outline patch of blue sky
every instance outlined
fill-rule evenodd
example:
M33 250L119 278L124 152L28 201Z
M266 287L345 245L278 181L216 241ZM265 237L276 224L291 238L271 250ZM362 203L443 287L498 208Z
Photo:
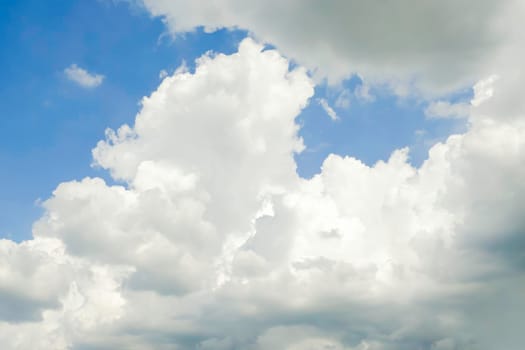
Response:
M125 123L132 124L142 97L151 93L158 86L161 69L171 73L184 61L190 70L194 70L194 59L208 51L233 53L247 32L222 30L210 34L200 30L173 38L166 34L164 24L139 9L131 9L127 2L85 0L49 2L39 0L3 1L0 16L0 36L3 46L0 58L0 104L2 108L0 118L0 236L19 241L30 237L32 224L43 212L34 200L48 198L60 182L98 175L113 183L105 171L91 167L91 150L104 135L105 128L116 128ZM412 162L417 165L424 159L430 144L464 128L464 120L427 119L424 114L425 104L416 100L402 100L384 91L371 91L376 96L372 102L357 98L352 93L362 82L356 77L345 82L342 87L348 90L348 105L337 100L341 91L322 85L318 86L311 103L297 119L302 126L300 133L308 148L296 157L299 175L309 177L318 173L323 160L331 153L353 156L370 165L381 159L385 160L395 148L411 146ZM68 80L63 71L72 64L106 77L97 88L86 89ZM318 99L325 99L340 118L336 121L330 120ZM465 99L465 93L450 98Z
M314 99L298 118L301 128L300 134L306 146L305 150L296 156L299 175L309 178L320 172L321 164L330 153L346 156L351 156L370 166L381 160L386 161L395 149L409 147L410 164L419 167L427 157L429 148L437 142L443 141L452 134L463 133L466 129L466 119L448 119L428 118L424 112L428 103L416 97L399 97L394 95L387 89L370 89L368 98L356 95L363 83L356 75L336 88L321 84L317 86ZM468 101L472 94L469 89L446 97L452 102ZM316 98L324 98L337 115L339 120L332 120L319 102L315 104ZM347 101L342 103L341 96Z

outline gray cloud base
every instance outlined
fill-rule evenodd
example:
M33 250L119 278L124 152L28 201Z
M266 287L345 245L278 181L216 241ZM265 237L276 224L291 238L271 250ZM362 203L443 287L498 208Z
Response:
M263 41L276 45L280 51L312 70L318 78L326 77L332 82L337 82L354 74L358 74L375 85L388 85L399 94L415 93L430 96L450 93L460 88L468 88L477 80L495 72L493 64L496 58L509 46L520 40L521 25L518 17L524 14L523 2L516 0L493 1L489 0L470 0L418 1L414 0L386 1L333 0L325 1L313 0L269 1L225 0L203 3L198 1L176 0L142 0L143 5L153 16L161 16L175 35L203 26L210 32L220 28L239 28L248 30Z

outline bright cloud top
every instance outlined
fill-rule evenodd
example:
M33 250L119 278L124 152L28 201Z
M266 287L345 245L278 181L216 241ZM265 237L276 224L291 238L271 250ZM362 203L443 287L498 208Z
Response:
M75 63L63 70L67 78L77 84L85 88L95 88L102 84L104 79L104 75L99 74L91 73L84 69L79 67Z
M124 184L110 186L97 177L60 184L43 205L47 213L34 225L34 239L24 242L0 241L0 341L6 349L283 349L410 350L495 349L520 350L522 334L519 325L525 305L523 297L525 228L522 217L525 200L525 124L522 117L499 117L486 112L496 109L505 93L496 81L480 85L474 99L493 94L470 109L470 129L464 135L454 135L431 148L428 160L418 169L408 164L408 149L395 150L389 160L370 167L353 158L330 155L324 162L321 173L309 180L298 178L293 155L304 148L295 118L311 99L314 85L304 68L289 70L290 63L276 51L267 49L247 38L234 55L212 54L199 58L194 74L182 69L164 79L156 91L144 99L133 126L124 125L116 131L109 130L93 151L94 162Z

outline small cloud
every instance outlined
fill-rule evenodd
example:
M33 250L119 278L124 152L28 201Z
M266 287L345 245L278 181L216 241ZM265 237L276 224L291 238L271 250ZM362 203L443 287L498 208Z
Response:
M88 88L94 88L102 84L103 80L104 80L105 76L100 74L91 73L84 69L79 67L75 64L70 65L72 66L67 67L64 71L68 79L74 82L83 87Z
M499 79L499 75L493 75L485 79L481 80L474 85L473 89L474 93L474 97L471 101L471 104L476 107L492 97L494 93L494 83Z
M354 95L360 100L366 102L372 102L375 100L375 96L370 93L370 87L367 83L363 83L356 87L354 91Z
M175 70L174 74L180 74L187 73L189 72L189 68L185 60L182 60L182 62L179 67Z
M344 89L339 95L336 100L335 102L335 106L339 108L345 109L349 108L351 100L351 93L348 89Z
M333 146L329 143L325 142L321 142L315 146L310 147L310 146L306 148L303 152L306 153L316 153L326 149L327 148L331 146Z
M464 103L452 103L445 101L434 101L428 106L425 111L425 115L430 118L463 118L468 116L470 109L470 104Z
M319 98L317 101L327 114L333 121L335 121L339 120L339 118L335 111L331 108L326 99L322 98Z
M427 131L423 129L417 129L416 131L415 129L414 135L418 137L422 137L426 135L427 133Z
M492 75L487 78L479 81L474 85L473 90L474 95L470 102L451 103L446 101L437 101L433 102L426 108L425 113L426 116L432 118L463 118L468 116L472 108L478 107L481 104L493 97L494 93L494 84L499 79L499 75Z
M170 74L166 71L168 70L162 69L159 73L159 79L161 79L161 80L168 76Z

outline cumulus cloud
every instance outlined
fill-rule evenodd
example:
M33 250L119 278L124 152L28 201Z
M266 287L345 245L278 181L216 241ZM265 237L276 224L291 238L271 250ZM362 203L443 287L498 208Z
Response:
M492 95L470 111L469 130L431 148L428 160L418 169L408 163L409 149L395 150L389 159L368 167L356 158L331 155L323 162L322 171L311 179L299 179L293 156L304 148L295 119L312 97L314 84L304 68L294 68L276 50L266 50L251 39L245 39L234 55L205 55L199 59L194 73L182 70L164 78L155 92L145 98L133 125L109 131L92 152L95 164L107 170L122 185L109 185L97 177L62 183L44 204L45 214L33 227L34 239L20 243L0 241L0 341L6 349L289 349L401 350L432 349L521 350L522 331L519 327L525 305L522 295L525 263L522 252L525 242L522 214L525 207L525 124L522 117L507 112L504 118L489 113L506 99L505 88L512 85L483 85L475 97ZM23 304L18 315L13 310Z
M77 84L85 88L93 88L97 87L102 84L104 79L104 75L99 74L91 73L75 64L72 64L64 70L64 72L67 78Z
M169 1L163 0L142 0L146 8L155 16L161 16L174 33L190 31L201 25L209 32L223 27L247 29L263 40L273 44L285 54L316 72L317 77L328 77L330 81L337 81L357 73L373 84L390 84L399 94L407 89L428 94L438 94L464 87L488 74L496 57L509 46L519 41L523 11L523 2L518 0L490 1L461 0L431 1L385 1L333 0L325 2L317 1L250 1L220 0L204 6L197 2L184 0Z

